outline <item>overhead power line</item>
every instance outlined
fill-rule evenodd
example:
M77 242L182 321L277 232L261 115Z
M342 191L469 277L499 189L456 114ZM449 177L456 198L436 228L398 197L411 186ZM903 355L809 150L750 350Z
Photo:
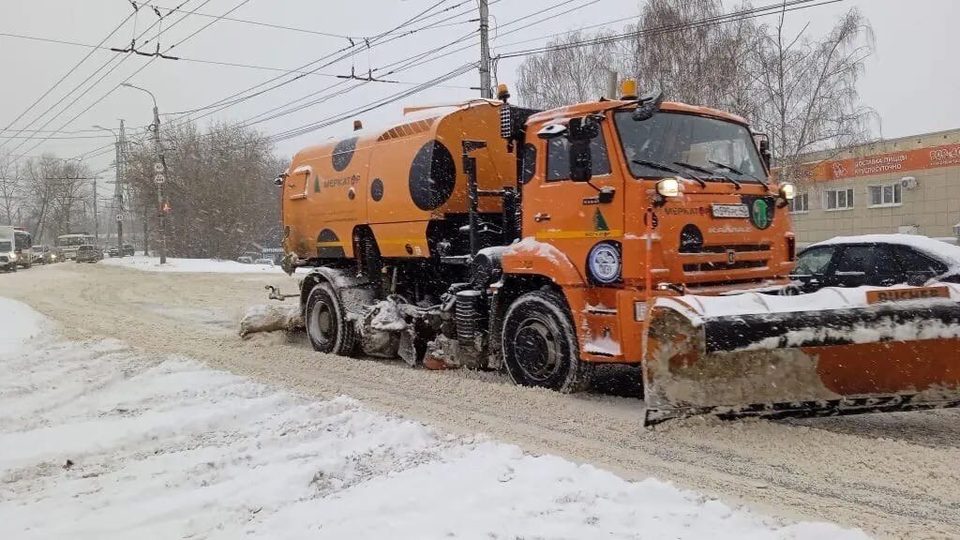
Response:
M155 61L158 57L153 57L122 81L109 90L98 99L92 103L69 120L59 128L62 129L69 125L87 111L101 102L124 83L129 81ZM212 21L189 35L172 46L167 48L167 51L181 44L197 35L200 32L210 27L217 21ZM188 17L190 14L185 14L180 18L169 26L157 34L157 40L161 34L168 31ZM223 14L228 15L252 0L243 0ZM105 74L95 83L76 99L71 104L88 92L107 75ZM45 138L24 153L28 153L47 140ZM195 9L200 9L212 0L206 0ZM46 127L50 120L40 128ZM64 113L65 109L56 115ZM129 58L126 55L123 59Z
M75 86L55 103L49 107L25 127L29 127L33 125L77 91L99 73L112 64L115 64L68 104L41 125L39 129L43 129L67 111L108 76L130 57L124 55L115 63L116 57L112 57L105 62L84 80ZM160 18L133 39L132 43L146 35L153 27L159 24ZM164 32L168 31L184 20L188 16L185 15L157 34L157 38ZM26 141L17 145L12 151L19 149ZM24 153L28 153L38 145L35 145ZM201 7L212 0L205 0ZM185 0L180 6L185 4L191 0ZM40 140L40 144L46 140ZM0 147L4 146L0 142Z
M683 23L648 29L644 29L608 36L600 36L590 39L568 43L561 43L522 50L512 51L499 54L497 58L512 58L533 55L555 50L563 50L597 44L603 44L630 39L642 36L655 35L688 29L740 21L767 15L801 10L836 3L844 0L792 0L764 6L736 11L687 23Z
M91 48L91 51L87 54L78 62L74 65L62 76L33 102L0 131L7 131L41 102L81 66L96 50ZM108 40L126 24L134 15L133 12L125 18L109 33L99 42L98 47L103 45ZM24 131L22 129L16 133L19 134ZM4 146L0 143L0 147Z

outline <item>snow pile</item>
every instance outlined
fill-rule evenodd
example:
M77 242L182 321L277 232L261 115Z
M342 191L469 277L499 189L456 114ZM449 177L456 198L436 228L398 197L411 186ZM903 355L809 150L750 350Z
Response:
M44 336L25 348L0 351L0 538L36 539L239 538L564 538L760 538L861 539L864 533L821 523L781 524L652 479L630 483L609 473L551 456L531 456L510 445L439 433L419 423L375 413L346 396L315 403L182 358L146 356L113 341L75 343ZM3 302L3 313L13 319L33 320L36 326L21 337L42 331L42 319L21 304Z
M296 331L302 329L304 325L298 303L292 304L282 304L256 305L249 308L241 319L239 333L242 338L255 332Z
M865 286L853 288L827 287L812 293L790 296L782 296L750 292L741 294L717 296L685 295L681 297L664 297L656 299L656 305L671 308L687 314L691 319L698 321L700 317L727 317L752 314L777 313L791 313L809 311L821 311L841 309L862 308L868 306L866 292L874 290L889 290L889 288ZM950 299L936 299L896 302L896 306L915 304L929 305L936 302L960 302L960 284L944 283L930 284L949 288ZM897 289L910 289L916 287L898 286Z
M24 304L20 302L0 297L0 354L9 354L18 349L30 340L42 335L47 325L44 318Z
M234 261L223 260L168 258L166 264L160 266L159 258L140 256L113 258L104 259L101 263L116 266L154 272L209 273L271 273L282 274L283 270L280 266L264 264L245 264Z

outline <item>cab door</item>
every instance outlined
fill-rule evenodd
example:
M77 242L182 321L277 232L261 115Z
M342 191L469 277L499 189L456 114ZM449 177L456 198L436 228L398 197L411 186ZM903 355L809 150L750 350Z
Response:
M568 256L584 277L588 275L586 270L588 254L599 243L608 243L619 251L624 227L623 176L613 173L609 151L610 126L603 121L599 135L590 141L592 176L590 182L571 181L570 142L565 135L537 143L537 166L529 185L524 188L523 234L553 245ZM600 190L604 190L607 196L601 197ZM611 191L612 198L605 200Z

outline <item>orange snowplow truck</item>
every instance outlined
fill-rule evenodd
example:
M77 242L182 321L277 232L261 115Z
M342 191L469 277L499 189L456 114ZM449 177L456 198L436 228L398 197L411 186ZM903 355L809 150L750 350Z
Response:
M802 296L788 283L796 249L787 206L795 188L769 179L769 144L740 117L704 107L662 101L656 94L639 97L628 82L621 97L541 111L512 106L505 86L496 99L406 110L402 122L384 129L357 130L347 137L301 150L275 182L281 187L286 271L308 266L299 295L309 340L316 350L336 354L401 358L412 365L503 370L518 384L575 392L586 388L597 364L641 365L647 423L687 414L787 416L960 406L960 286L945 284L898 288L914 293L877 295L884 289L826 289Z

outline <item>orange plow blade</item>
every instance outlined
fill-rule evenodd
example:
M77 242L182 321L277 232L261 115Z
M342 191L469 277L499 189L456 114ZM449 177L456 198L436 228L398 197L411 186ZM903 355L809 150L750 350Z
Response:
M953 407L960 407L960 285L947 284L930 287L827 289L801 296L775 296L756 293L712 297L686 296L659 298L651 309L647 349L643 371L647 424L675 417L709 413L725 418L749 416L779 417L794 416L816 416Z

